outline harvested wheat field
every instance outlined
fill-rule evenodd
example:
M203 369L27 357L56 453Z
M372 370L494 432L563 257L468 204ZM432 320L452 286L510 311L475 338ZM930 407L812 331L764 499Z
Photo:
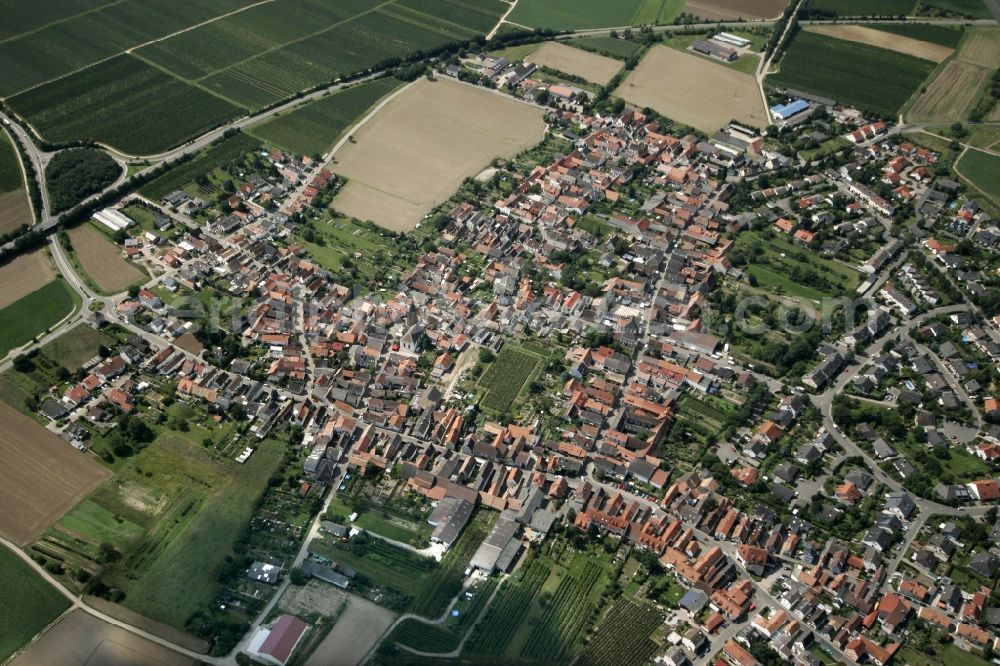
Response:
M306 666L353 666L361 662L392 624L396 616L392 612L369 601L353 595L347 595L347 605L334 626L306 662Z
M6 234L17 229L23 225L30 225L32 221L32 214L27 194L22 190L0 196L0 234Z
M614 93L637 107L649 107L671 119L707 132L714 132L734 119L762 129L768 125L767 113L753 77L698 56L664 46L654 46Z
M546 42L537 50L525 58L526 62L531 62L541 67L545 67L576 76L601 85L606 85L623 66L622 62L614 59L556 42Z
M935 62L942 62L952 54L952 48L858 25L811 25L804 28L809 31L848 41L862 43L913 56Z
M956 60L952 60L945 64L934 78L919 95L906 115L908 121L949 121L964 119L972 109L978 99L980 92L992 72L988 69Z
M779 17L788 4L786 0L688 0L684 7L684 12L690 15L709 20L739 18L750 18L765 19Z
M72 664L78 666L193 666L197 661L88 614L84 610L74 609L50 628L36 641L10 662L11 666L34 666L38 664Z
M336 152L332 170L348 178L348 183L332 204L342 214L372 221L385 228L396 231L411 230L432 207L450 197L465 178L477 174L495 157L510 157L540 141L544 132L543 110L484 89L446 79L431 81L421 79L399 93L353 134L354 142L347 142Z
M0 309L39 289L55 279L55 271L45 249L40 249L29 254L20 256L8 263L0 267Z
M0 403L0 457L4 462L0 476L0 506L5 508L0 514L0 535L22 546L36 539L41 533L111 474L90 456L77 450L26 416L4 403Z
M124 290L134 283L146 278L147 274L129 262L123 257L119 248L96 229L87 223L70 231L69 235L73 250L83 270L97 286L101 290L108 293L116 293Z

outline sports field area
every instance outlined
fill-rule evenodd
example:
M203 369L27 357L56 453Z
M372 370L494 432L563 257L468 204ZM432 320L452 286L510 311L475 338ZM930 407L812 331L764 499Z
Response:
M506 20L526 27L571 30L628 26L672 21L683 5L683 1L669 0L663 4L660 0L618 0L611 2L604 0L520 0Z
M23 180L17 152L5 131L0 131L0 235L13 231L23 225L30 224L32 220L31 211Z
M779 73L768 76L767 83L782 88L800 90L836 100L843 104L857 107L864 111L893 117L936 66L934 62L885 49L804 30L795 36L780 64Z
M85 224L69 231L69 236L75 256L83 270L102 292L115 293L122 291L131 285L146 278L146 273L124 258L118 246L90 224Z
M69 607L71 603L67 599L19 557L5 547L0 546L0 576L4 582L0 589L0 661L4 661L12 654L21 648Z
M905 112L907 121L928 122L949 122L966 119L983 92L993 72L1000 64L1000 28L975 27L966 28L954 56L943 64Z
M713 132L735 119L756 127L765 127L768 123L767 112L753 76L720 65L698 56L662 45L657 45L650 50L635 69L614 93L638 107L650 107L669 118L707 132Z
M89 12L69 0L62 0L46 11L53 19L43 24L20 14L15 17L14 37L0 44L0 94L9 95L9 105L50 141L87 139L105 142L129 154L159 153L226 121L306 90L413 54L468 40L489 32L509 5L499 0L389 0L378 4L365 0L274 0L266 3L249 0L179 0L168 7L150 9L140 0L121 0Z
M531 62L541 67L545 67L576 76L601 85L607 84L624 65L621 61L569 46L560 42L547 42L526 58L526 62Z
M109 471L97 463L95 459L78 451L31 419L4 403L0 403L0 419L5 425L0 431L0 452L5 463L0 471L0 504L7 509L0 515L0 535L20 545L26 545L110 475Z
M446 79L431 81L421 79L395 97L354 134L354 141L343 145L335 156L334 171L348 178L348 183L333 202L333 207L342 214L367 220L394 231L409 231L436 205L447 200L465 178L476 174L494 158L512 156L538 142L544 130L543 110L479 88Z
M297 155L324 155L342 135L362 118L367 111L381 99L399 88L402 84L398 79L388 77L357 85L304 104L249 128L248 133L266 143L272 144Z

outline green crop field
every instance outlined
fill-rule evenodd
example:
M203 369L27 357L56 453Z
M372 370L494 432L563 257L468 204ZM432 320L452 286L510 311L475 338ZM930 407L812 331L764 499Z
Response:
M144 154L161 152L232 118L242 112L237 107L157 69L130 55L123 55L10 98L8 102L12 109L27 119L45 139L56 142L79 140L100 141L130 154Z
M917 0L809 0L808 9L823 13L842 17L857 16L904 16L912 13Z
M70 602L16 555L4 547L0 547L0 574L4 582L0 589L0 661L4 661L12 654L29 642L32 638L69 608Z
M77 301L77 297L63 279L57 279L0 310L0 321L4 322L0 330L0 356L6 355L11 349L21 346L57 323L69 314Z
M483 408L502 413L506 412L540 361L539 356L516 347L503 346L497 358L479 380L479 386L487 390L481 402Z
M592 28L603 28L645 24L655 22L659 14L661 0L618 0L614 3L603 0L520 0L507 19L513 23L533 28L547 28L559 30L576 30Z
M815 33L803 31L795 36L790 47L780 63L780 72L768 77L769 84L808 92L835 99L841 103L886 116L893 117L935 67L934 63L907 55L868 45L836 39Z
M993 201L996 205L1000 207L1000 180L997 176L1000 171L1000 157L978 150L970 149L962 156L955 168L978 189Z
M332 147L344 132L358 122L372 106L382 98L399 88L402 82L394 78L388 77L360 84L305 104L250 128L248 133L266 142L298 155L311 155L322 154Z
M450 618L440 625L434 625L414 619L408 619L398 625L386 639L386 643L393 645L398 643L419 651L433 653L446 653L456 649L465 634L483 610L498 582L498 578L489 578L481 588L477 589L473 600L467 603L464 598L455 606L460 613L457 618Z
M551 600L547 603L545 611L533 629L521 652L524 656L558 663L569 657L588 624L588 619L592 617L595 609L592 596L595 587L600 587L599 580L605 572L602 566L596 562L588 559L578 573L571 572L562 579Z
M247 153L260 147L260 141L243 133L238 133L211 146L188 161L174 167L140 187L140 193L154 200L158 200L169 193L194 183L196 178L206 175L218 168L241 159Z
M6 193L19 190L23 187L23 183L19 160L17 154L15 147L11 144L8 136L5 131L0 131L0 194Z
M619 38L603 37L592 37L571 40L566 43L582 49L588 50L612 57L621 59L625 59L637 53L642 47L636 42Z
M124 0L108 3L102 9L98 3L69 2L59 0L38 4L4 3L4 22L0 32L9 33L0 44L0 62L4 63L0 75L0 94L9 95L57 78L119 54L125 50L154 39L162 37L250 4L254 0L172 0L168 3L150 3L143 0ZM30 17L23 9L28 7L32 9ZM49 9L50 5L56 5L55 12Z
M629 599L619 599L598 627L594 635L576 662L581 666L641 666L649 661L658 649L658 645L650 639L650 635L661 626L665 618L662 612L652 606L635 602Z
M885 23L865 26L874 29L952 48L956 48L961 40L964 31L959 27L913 23Z

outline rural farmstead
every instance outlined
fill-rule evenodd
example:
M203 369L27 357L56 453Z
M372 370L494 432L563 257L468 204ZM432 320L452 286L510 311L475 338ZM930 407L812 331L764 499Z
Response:
M0 9L0 443L6 464L0 485L0 663L15 666L167 665L386 666L813 664L988 666L1000 657L1000 8L992 0L194 0L5 0Z

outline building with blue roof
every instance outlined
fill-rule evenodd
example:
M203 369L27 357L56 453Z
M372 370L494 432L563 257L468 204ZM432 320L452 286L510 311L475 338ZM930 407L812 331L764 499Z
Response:
M774 117L779 120L787 120L809 108L809 103L805 100L801 99L797 99L787 104L779 104L771 107L771 112Z

